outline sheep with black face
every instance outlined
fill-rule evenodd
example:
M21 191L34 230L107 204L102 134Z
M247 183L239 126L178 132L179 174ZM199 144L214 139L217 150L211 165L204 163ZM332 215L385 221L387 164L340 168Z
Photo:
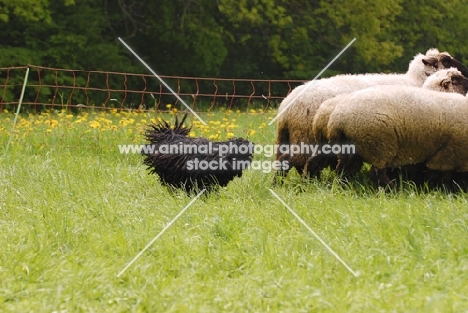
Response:
M465 66L445 52L440 52L436 49L429 49L425 55L417 54L409 65L408 71L404 74L376 74L338 75L330 78L315 80L310 87L303 85L296 88L281 102L279 109L278 126L276 144L283 146L306 144L315 144L315 135L312 126L315 115L323 102L336 96L379 85L395 85L421 87L424 83L428 76L442 69L450 67L456 67L468 76L468 70ZM304 154L297 154L292 156L287 153L278 153L275 158L280 161L287 160L301 175L310 155ZM281 170L276 173L275 178L286 175L288 171Z
M428 90L465 95L468 91L468 79L461 74L461 72L454 68L441 70L428 77L422 88L424 90ZM312 127L313 132L315 135L315 142L320 145L329 144L333 144L328 136L328 126L331 114L338 108L339 111L348 102L348 98L352 97L353 93L338 96L323 102L315 115ZM314 177L319 176L321 170L328 166L335 168L338 166L337 162L338 160L336 155L330 154L327 155L323 154L309 157L306 163L303 174L305 176ZM340 170L346 174L350 174L354 173L360 169L362 165L362 160L357 156L341 156L342 163L346 157L348 159L345 163L340 165ZM412 87L398 86L394 86L395 97L399 98L399 91ZM370 88L361 90L360 93L363 94L368 90L372 91L374 89ZM375 101L374 105L379 106L381 102ZM429 97L433 93L428 93Z
M453 75L451 81L457 83L462 90L462 94L451 92L442 92L407 86L378 86L335 97L326 101L323 105L332 108L325 131L328 142L339 144L343 143L354 144L357 158L372 165L372 178L378 185L393 185L392 181L387 174L387 169L418 165L422 165L430 171L468 173L468 97L465 96L468 85L467 80L458 72L458 76ZM348 168L356 168L356 156L349 156L339 155L337 169ZM314 164L312 159L309 165ZM434 81L439 77L434 76Z

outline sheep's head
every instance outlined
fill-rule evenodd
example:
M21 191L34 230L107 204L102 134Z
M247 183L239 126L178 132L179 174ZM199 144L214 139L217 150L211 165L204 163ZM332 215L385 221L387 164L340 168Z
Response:
M452 67L456 68L466 77L468 77L468 68L466 67L460 62L451 56L449 53L445 52L437 53L439 51L436 49L431 49L427 51L426 56L422 60L425 68L425 72L428 77L437 71L444 69L452 68Z
M427 78L429 76L440 70L445 68L441 60L444 60L446 64L447 62L444 57L452 58L448 53L444 52L440 52L436 49L430 49L424 54L420 53L416 55L412 61L410 62L407 74L413 78L418 86L422 86Z
M453 67L458 69L464 77L468 78L468 68L465 66L460 62L454 58L452 57L447 53L446 54L442 53L439 58L439 60L445 68L449 68Z
M458 69L454 68L450 68L439 71L427 78L422 88L429 89L444 92L450 92L459 93L463 95L466 95L468 91L468 78L464 77Z
M421 59L425 69L425 73L428 77L429 76L433 74L439 70L452 67L450 65L450 60L452 57L447 53L446 52L434 54L431 49L426 53L425 57Z

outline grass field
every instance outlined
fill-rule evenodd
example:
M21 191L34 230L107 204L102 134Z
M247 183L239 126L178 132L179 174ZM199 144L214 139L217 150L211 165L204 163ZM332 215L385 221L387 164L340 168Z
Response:
M330 174L318 181L303 185L298 175L292 171L282 186L271 186L273 174L251 169L218 192L200 198L118 278L118 273L192 200L183 193L172 194L160 185L156 177L147 174L139 154L119 154L118 144L143 143L141 133L145 125L160 118L172 121L176 112L173 108L170 113L100 112L78 113L56 112L20 116L9 150L5 153L14 116L11 112L0 113L0 312L468 312L468 195L462 192L422 191L409 186L397 192L382 193L366 184L343 185ZM247 137L255 143L274 143L276 127L265 126L276 112L252 110L247 112L223 111L201 115L208 122L208 128L196 122L192 135L223 139L234 136ZM272 188L359 276L355 278L267 189Z

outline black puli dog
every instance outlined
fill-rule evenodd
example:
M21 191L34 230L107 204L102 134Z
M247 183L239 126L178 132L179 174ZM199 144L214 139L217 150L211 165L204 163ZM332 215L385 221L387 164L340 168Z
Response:
M177 116L173 128L165 121L149 125L145 133L146 140L150 143L145 145L141 152L144 157L144 162L151 174L157 174L162 184L170 187L184 189L188 194L205 189L209 191L220 186L225 186L236 177L242 177L242 171L251 164L255 144L242 138L236 138L223 142L213 142L205 138L194 138L188 137L192 127L183 126L188 114L185 114L179 123Z

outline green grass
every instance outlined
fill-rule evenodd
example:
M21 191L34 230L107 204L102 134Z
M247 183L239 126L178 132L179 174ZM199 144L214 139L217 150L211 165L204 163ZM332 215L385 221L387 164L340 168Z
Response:
M382 193L364 184L342 185L330 174L321 180L302 185L298 175L292 171L283 186L271 186L272 174L249 170L218 192L199 198L121 277L116 276L192 199L182 193L172 194L159 184L156 177L148 175L139 155L120 155L116 146L134 141L136 129L130 134L123 128L114 132L86 133L97 136L85 137L84 127L59 128L49 133L39 130L23 134L21 128L7 154L0 157L0 312L466 312L468 307L468 197L464 192L420 191L410 186L398 192ZM324 248L267 189L272 188L360 276L355 277ZM239 128L236 135L243 135L266 120L266 115L238 113L236 117ZM275 127L257 129L251 140L260 143L274 143ZM6 131L0 138L0 143L4 148L8 137ZM221 119L225 114L216 113L209 118ZM11 120L3 124L8 131Z

